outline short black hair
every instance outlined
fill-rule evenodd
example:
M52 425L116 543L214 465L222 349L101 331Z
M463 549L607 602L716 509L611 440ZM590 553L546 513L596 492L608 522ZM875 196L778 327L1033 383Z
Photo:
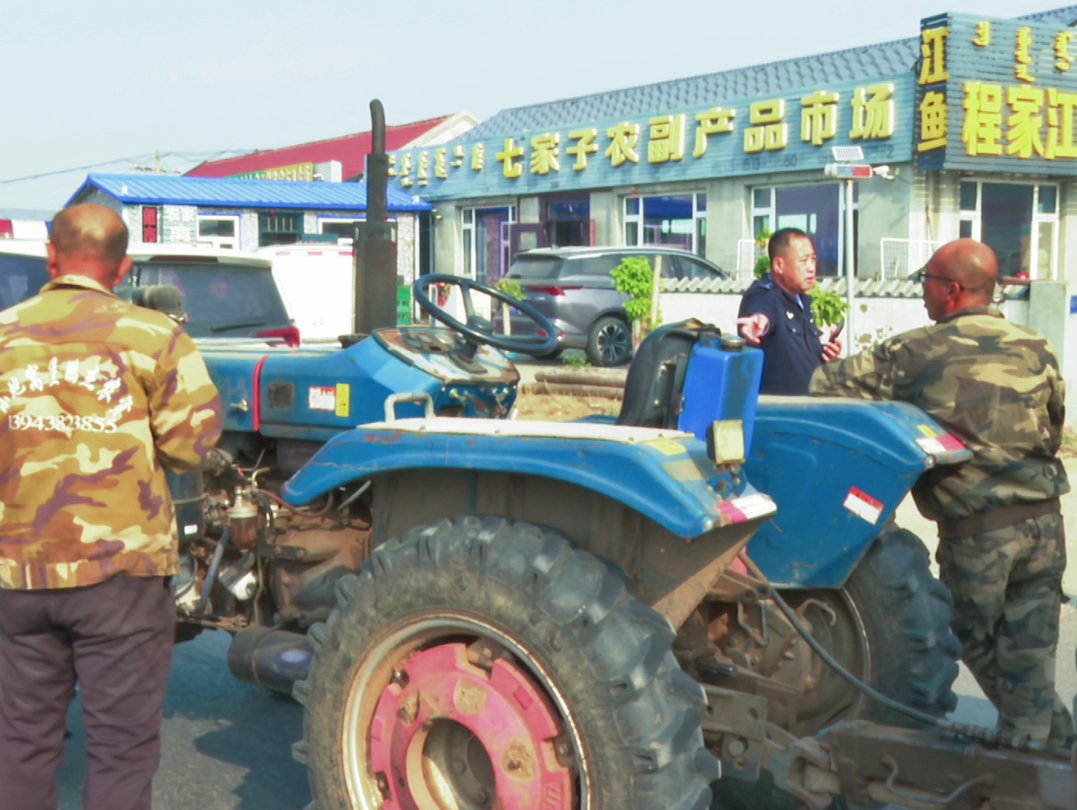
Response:
M772 263L775 258L784 254L791 240L795 238L810 238L806 232L800 229L791 227L781 228L770 237L768 244L768 255Z

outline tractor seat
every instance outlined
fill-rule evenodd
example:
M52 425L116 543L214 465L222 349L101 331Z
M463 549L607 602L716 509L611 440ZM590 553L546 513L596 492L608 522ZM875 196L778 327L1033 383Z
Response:
M670 429L676 427L680 411L680 402L690 353L698 341L720 337L721 332L718 328L695 319L662 326L650 333L642 342L633 359L626 379L623 402L616 424L621 425Z

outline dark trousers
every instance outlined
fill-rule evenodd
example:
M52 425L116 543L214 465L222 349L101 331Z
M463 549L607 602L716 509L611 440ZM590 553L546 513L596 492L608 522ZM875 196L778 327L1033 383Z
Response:
M54 775L61 759L66 710L78 683L87 738L88 773L83 792L83 810L148 810L151 806L151 782L159 764L161 711L174 637L175 607L167 578L118 575L93 586L51 590L0 590L0 810L50 810L56 807L57 791Z

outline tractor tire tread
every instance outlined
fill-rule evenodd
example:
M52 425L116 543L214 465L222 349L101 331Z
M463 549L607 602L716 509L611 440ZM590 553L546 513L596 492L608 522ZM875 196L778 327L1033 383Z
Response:
M852 574L846 588L867 626L873 628L872 670L874 686L889 697L926 713L941 716L951 711L957 701L951 687L958 674L959 644L951 631L952 601L948 589L930 573L928 553L921 540L908 530L891 528L877 537L863 562ZM872 702L867 711L867 720L904 726L917 725L911 718Z
M296 745L296 755L305 757L313 795L319 810L343 810L348 807L341 767L340 741L325 718L337 718L349 677L361 660L365 642L383 625L425 603L433 606L459 599L491 604L500 598L529 623L519 631L548 641L555 653L578 662L570 673L562 663L558 681L585 732L589 724L597 738L590 755L599 786L590 807L644 810L672 807L701 810L711 803L710 783L717 774L718 763L702 744L701 708L707 702L702 688L680 669L670 648L674 630L663 616L629 596L622 579L596 556L574 549L562 535L522 522L466 516L413 529L377 548L358 575L338 582L338 603L324 627L308 678L294 688L305 700L304 742Z

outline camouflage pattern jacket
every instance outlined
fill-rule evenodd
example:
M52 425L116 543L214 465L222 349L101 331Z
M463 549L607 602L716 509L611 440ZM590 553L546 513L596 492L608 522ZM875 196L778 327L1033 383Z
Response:
M162 314L127 303L93 280L79 276L63 276L43 287L40 294L0 313L0 587L20 589L61 588L94 584L118 573L165 577L177 571L175 523L164 470L184 471L199 465L212 449L221 431L220 401L200 354L182 328Z
M1070 489L1064 467L1056 455L1061 444L1064 419L1064 386L1057 355L1046 339L1033 330L1008 322L995 307L968 307L947 316L934 325L912 330L879 343L873 350L822 365L814 374L810 386L811 395L906 401L915 404L965 442L975 457L965 464L935 468L922 475L912 491L923 516L938 521L957 521L1001 507L1017 506L1056 498Z

